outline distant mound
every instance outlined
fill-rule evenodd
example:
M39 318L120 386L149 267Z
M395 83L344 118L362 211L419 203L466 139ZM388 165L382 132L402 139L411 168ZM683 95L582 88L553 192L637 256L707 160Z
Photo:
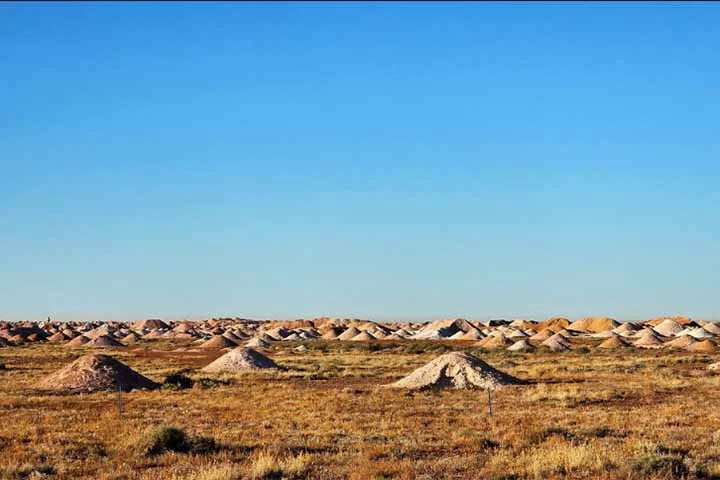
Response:
M508 351L515 352L532 352L536 350L536 349L533 345L529 343L527 339L521 339L514 343L514 344L507 348Z
M452 352L440 356L424 366L417 369L404 378L390 385L390 387L423 390L446 389L486 389L523 383L520 380L494 368L475 356L466 353Z
M222 335L215 335L208 340L200 345L199 348L210 350L218 350L226 348L232 348L237 347L238 344L234 341Z
M254 337L244 343L246 347L257 348L268 348L272 345L259 337Z
M629 348L631 345L621 337L615 334L605 340L599 344L596 348L601 349L611 350L625 348Z
M235 372L248 370L267 369L281 369L282 367L276 364L273 360L259 352L250 348L244 348L240 347L232 350L214 361L202 369L202 371L211 373L224 372Z
M569 319L562 317L553 317L537 325L537 330L540 331L547 329L550 329L555 332L567 327L571 323Z
M147 330L170 329L169 325L160 319L147 319L134 323L131 328L134 330Z
M85 347L104 348L121 348L126 346L108 335L100 335L89 341L84 344Z
M616 320L606 317L588 317L576 321L565 327L569 330L587 333L597 333L614 329L620 325Z
M153 389L159 385L110 356L98 354L84 355L65 367L44 378L35 386L39 389L75 393L91 392L107 390L116 390L129 391L135 389Z

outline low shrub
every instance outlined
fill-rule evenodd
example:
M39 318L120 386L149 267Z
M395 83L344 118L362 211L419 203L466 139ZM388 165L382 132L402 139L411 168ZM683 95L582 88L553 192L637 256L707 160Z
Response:
M632 470L643 476L661 475L667 478L683 478L687 476L689 472L681 456L674 455L651 454L637 459L632 462Z
M272 480L305 478L305 474L309 464L309 459L307 455L301 454L297 456L290 456L282 457L264 452L255 458L251 466L250 477L255 480Z
M214 452L218 450L219 446L215 440L210 437L198 436L192 437L187 435L183 429L172 426L162 426L153 430L147 431L137 444L136 449L139 454L143 456L153 456L168 452L200 454L206 454Z
M21 466L8 468L4 471L0 471L0 478L11 480L22 480L55 475L56 471L54 467L46 463L40 463L42 464L34 465L26 464Z
M163 389L176 390L180 390L192 388L195 382L190 378L182 372L177 372L167 376L164 380L162 386Z

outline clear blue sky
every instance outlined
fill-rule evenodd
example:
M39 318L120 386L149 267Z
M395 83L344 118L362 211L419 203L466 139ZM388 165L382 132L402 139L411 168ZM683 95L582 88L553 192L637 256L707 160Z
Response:
M673 314L720 319L718 276L720 267L720 4L518 4L139 4L10 4L0 4L0 318L119 318L236 315L283 318L322 315L391 318L611 315L624 320Z

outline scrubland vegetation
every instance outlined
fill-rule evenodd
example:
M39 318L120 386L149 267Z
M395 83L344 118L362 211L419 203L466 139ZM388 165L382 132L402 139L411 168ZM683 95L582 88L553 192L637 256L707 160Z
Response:
M720 377L705 368L716 356L663 350L516 354L500 351L486 351L456 342L373 343L309 342L307 352L294 353L295 344L276 346L266 353L289 370L283 372L211 375L198 370L224 352L187 353L161 342L124 349L104 351L159 383L166 380L164 388L152 391L66 395L42 393L32 387L39 379L84 354L47 343L0 350L0 363L7 365L0 373L0 477L11 479L37 478L88 479L429 479L450 478L525 479L569 478L602 479L720 478L720 412L713 403L720 386ZM495 391L492 417L489 413L485 391L410 392L382 387L450 349L473 352L495 367L529 382L525 385L508 387Z

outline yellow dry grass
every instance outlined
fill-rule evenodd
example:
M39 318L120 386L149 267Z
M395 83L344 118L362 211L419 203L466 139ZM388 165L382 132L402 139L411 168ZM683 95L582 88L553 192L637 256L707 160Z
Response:
M53 344L0 349L0 362L8 365L0 374L0 478L118 479L192 479L201 480L281 478L336 479L440 479L444 478L531 479L567 478L590 479L691 478L720 478L720 412L712 403L720 386L720 378L704 368L718 356L659 351L633 351L614 353L514 354L473 350L492 365L532 383L496 391L493 417L489 417L485 393L474 391L416 393L380 388L437 356L439 343L371 345L309 342L307 353L294 353L291 345L277 347L268 354L291 369L287 372L234 375L207 375L197 370L222 352L185 353L161 343L110 353L155 381L179 369L190 368L190 377L230 380L228 384L182 390L137 391L122 395L123 415L118 414L117 394L55 395L33 391L34 382L85 352L72 351ZM178 425L191 435L211 437L222 445L218 451L200 454L166 453L153 457L139 456L133 448L148 428L167 424Z

